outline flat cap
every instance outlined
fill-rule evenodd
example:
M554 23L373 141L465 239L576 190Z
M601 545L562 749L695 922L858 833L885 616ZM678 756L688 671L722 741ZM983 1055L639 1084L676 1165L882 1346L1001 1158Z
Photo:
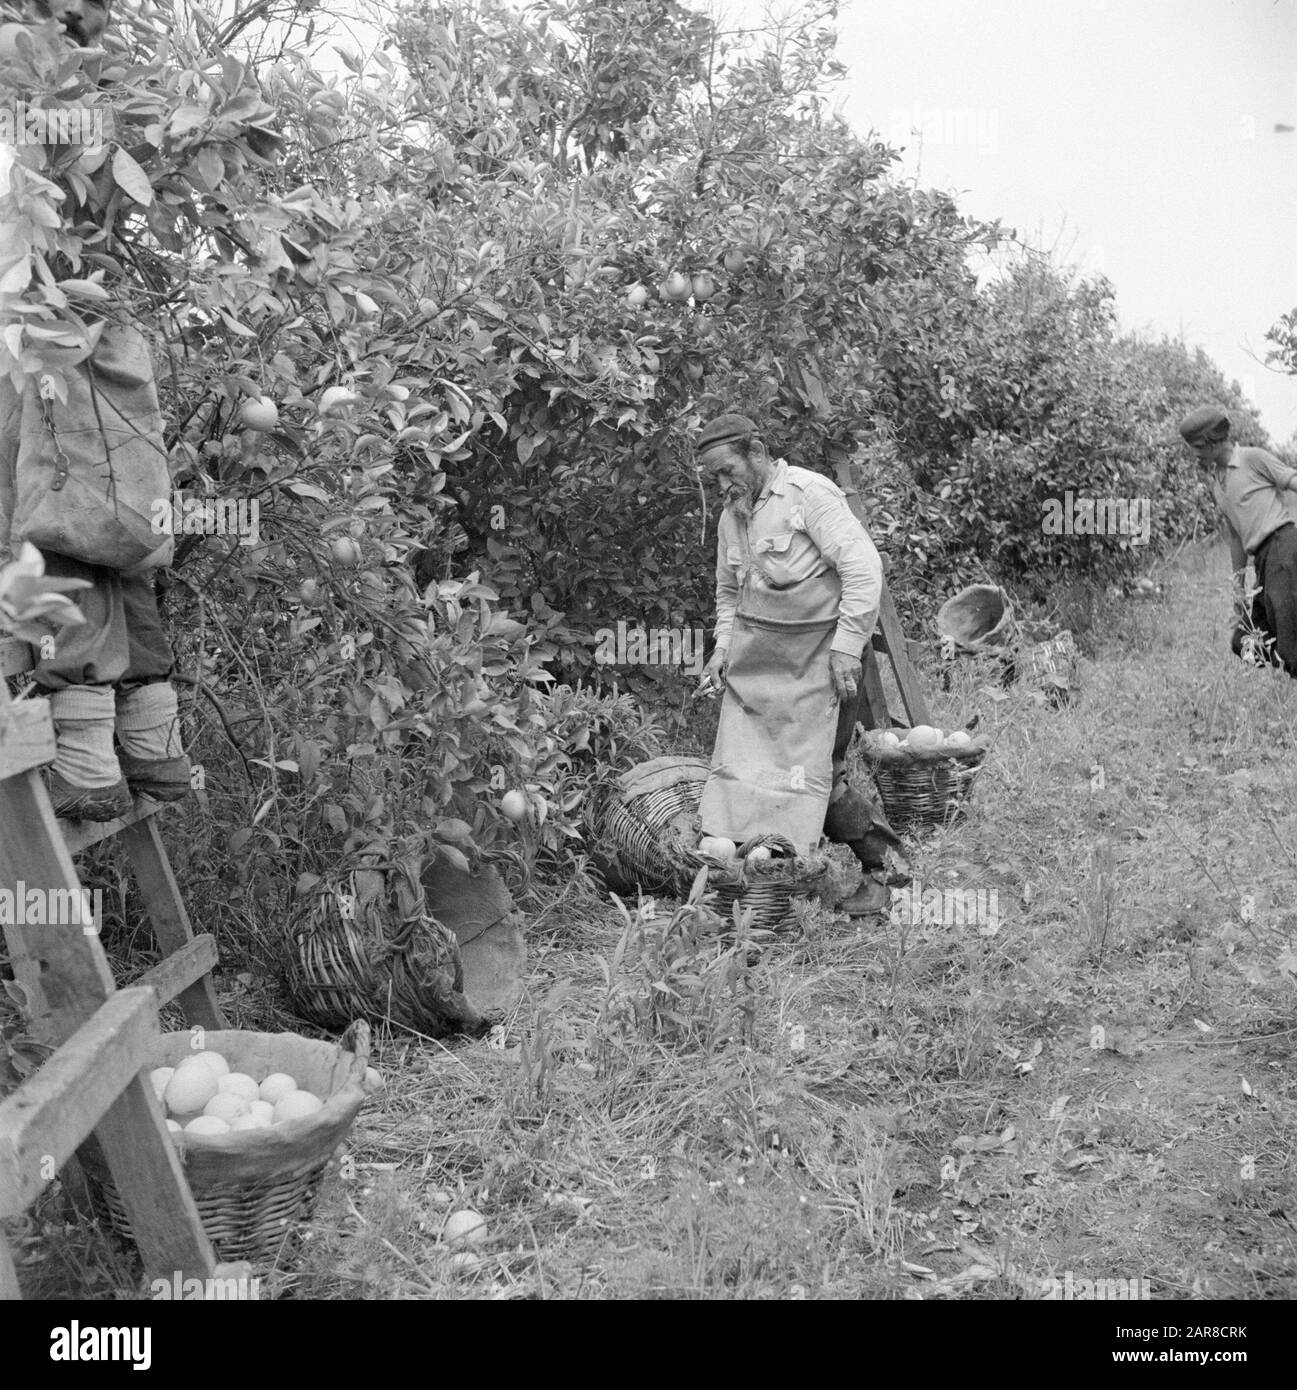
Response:
M757 436L758 432L755 423L748 417L734 413L726 413L713 418L702 430L695 445L695 453L700 454L709 448Z
M1183 419L1179 425L1179 432L1188 444L1193 445L1211 442L1219 442L1227 437L1229 430L1229 420L1225 412L1214 406L1204 406L1196 409Z

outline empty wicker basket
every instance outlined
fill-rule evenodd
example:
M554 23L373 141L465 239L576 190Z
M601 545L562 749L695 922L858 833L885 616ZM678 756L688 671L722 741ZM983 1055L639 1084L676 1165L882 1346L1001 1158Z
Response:
M936 626L943 639L951 643L956 651L983 653L1008 645L1016 632L1013 606L1004 590L995 585L977 584L965 588L942 605L936 616Z
M329 1161L347 1133L367 1095L366 1076L369 1047L369 1026L357 1021L337 1045L296 1035L214 1030L204 1033L204 1047L222 1054L232 1067L259 1080L274 1072L286 1072L325 1101L323 1108L305 1119L285 1121L270 1128L212 1136L173 1135L206 1233L221 1260L285 1266L296 1252L301 1226L312 1214ZM79 1152L96 1212L121 1236L132 1238L131 1225L101 1150L92 1135ZM151 1065L172 1067L191 1051L193 1036L189 1031L162 1035Z

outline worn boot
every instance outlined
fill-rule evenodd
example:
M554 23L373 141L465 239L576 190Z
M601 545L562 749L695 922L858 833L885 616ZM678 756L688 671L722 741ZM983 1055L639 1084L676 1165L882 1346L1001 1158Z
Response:
M881 804L868 786L852 787L843 774L835 781L826 814L825 833L832 842L845 844L857 858L864 871L863 881L855 892L838 904L837 910L852 916L886 915L890 908L890 887L903 887L911 880L900 856L902 844L888 822ZM889 857L902 866L888 870Z
M132 798L113 749L114 693L111 687L78 685L52 691L49 696L56 737L56 757L46 776L55 815L61 818L102 822L119 818L131 810Z
M861 882L855 891L837 905L837 911L852 917L880 917L889 913L891 902L891 892L886 882L885 873L880 869L866 869Z
M876 829L868 834L846 844L860 862L863 872L862 882L855 892L838 904L837 910L853 917L884 916L891 910L891 889L905 887L912 881L907 865L896 853L891 841Z
M190 766L180 739L177 698L174 689L168 681L157 681L117 692L116 712L118 740L121 748L121 766L132 792L160 801L173 801L183 798L190 789Z

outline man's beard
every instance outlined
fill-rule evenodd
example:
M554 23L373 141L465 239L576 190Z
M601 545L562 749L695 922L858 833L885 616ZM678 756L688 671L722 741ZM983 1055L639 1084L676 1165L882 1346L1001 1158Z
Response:
M753 500L749 492L745 489L740 489L727 495L726 505L737 517L745 521L751 518L753 511Z

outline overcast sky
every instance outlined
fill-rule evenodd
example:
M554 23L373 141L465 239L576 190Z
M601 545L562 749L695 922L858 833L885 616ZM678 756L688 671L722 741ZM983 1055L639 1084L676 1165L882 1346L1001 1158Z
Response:
M854 126L908 146L903 167L926 184L957 192L962 210L1002 222L1039 244L1058 245L1083 264L1103 271L1114 284L1122 322L1128 327L1179 335L1203 348L1249 393L1276 443L1297 431L1297 380L1261 366L1267 329L1297 302L1297 133L1275 133L1276 123L1297 127L1297 3L1285 0L845 0L838 25L840 57L850 68L841 109Z

